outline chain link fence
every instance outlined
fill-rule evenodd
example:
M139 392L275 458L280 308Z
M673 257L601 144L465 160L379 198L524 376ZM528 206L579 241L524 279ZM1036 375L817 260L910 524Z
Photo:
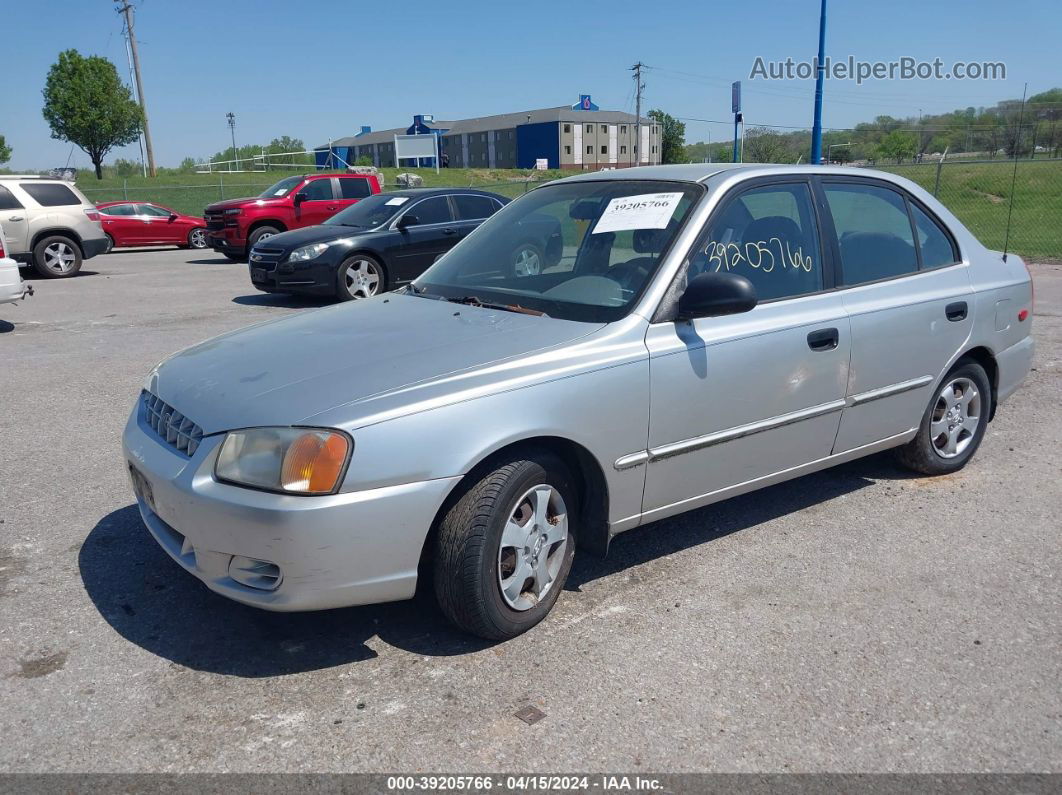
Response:
M937 197L983 244L992 249L1001 250L1005 242L1008 214L1013 206L1008 248L1029 261L1062 260L1062 160L1018 160L1016 173L1014 160L976 161L958 160L901 165L878 165L874 167L910 179Z

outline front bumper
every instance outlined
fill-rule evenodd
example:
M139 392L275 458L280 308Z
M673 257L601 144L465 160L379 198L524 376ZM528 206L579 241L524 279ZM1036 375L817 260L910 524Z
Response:
M240 237L238 228L227 227L220 229L207 229L207 244L215 251L222 253L242 257L247 253L247 239Z
M253 256L249 264L249 273L252 283L256 288L265 292L293 293L320 296L335 296L337 291L339 262L335 261L331 251L327 251L314 260L296 263L282 261L277 263L255 262Z
M124 458L150 485L150 497L138 493L137 502L146 527L171 558L217 593L244 604L276 611L304 611L408 599L415 593L418 565L424 541L438 510L458 478L447 478L318 497L273 494L217 482L211 473L224 433L204 438L193 458L187 458L161 440L142 418L139 400L123 434ZM280 586L270 591L246 586L229 576L229 565L235 555L274 563L281 571Z

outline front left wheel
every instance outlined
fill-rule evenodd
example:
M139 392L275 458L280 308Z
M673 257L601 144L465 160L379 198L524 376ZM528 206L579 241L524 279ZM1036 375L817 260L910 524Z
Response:
M554 456L544 453L521 457L502 464L470 486L447 513L439 525L434 558L434 582L437 599L445 615L460 629L490 640L503 640L515 637L533 627L549 613L558 598L571 567L575 548L574 526L578 512L578 495L566 466Z
M372 297L386 290L387 277L383 265L373 257L360 253L351 256L342 262L338 269L336 290L338 299L345 301Z

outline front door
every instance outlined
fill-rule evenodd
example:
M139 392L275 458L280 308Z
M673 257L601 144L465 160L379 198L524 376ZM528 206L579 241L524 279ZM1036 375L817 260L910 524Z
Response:
M945 366L964 344L973 326L974 301L968 272L951 237L927 210L893 185L863 181L823 180L822 189L835 233L829 236L838 253L840 293L852 322L852 363L848 389L848 402L836 440L835 452L842 452L916 429Z
M295 215L298 226L302 227L320 224L332 216L340 209L333 192L333 179L313 179L304 184L297 193L305 194L306 199L297 205Z
M176 220L170 220L173 214L170 210L149 204L137 204L137 210L139 216L147 221L145 225L145 242L161 244L166 243L186 243L186 238L182 225Z
M444 195L429 197L410 204L403 216L415 217L416 223L396 229L398 233L388 254L395 271L394 279L399 282L415 279L434 262L436 258L454 245L460 237L452 217L448 198Z
M725 198L708 223L689 263L689 278L707 270L732 272L747 277L757 289L759 305L741 315L652 324L645 340L650 352L650 420L643 510L647 521L753 486L756 480L829 456L844 405L851 345L849 321L840 295L824 291L829 285L811 190L806 180L767 181Z

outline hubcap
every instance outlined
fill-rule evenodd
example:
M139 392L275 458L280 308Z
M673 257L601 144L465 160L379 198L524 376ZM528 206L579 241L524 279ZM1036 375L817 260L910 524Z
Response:
M560 492L548 484L533 486L518 499L503 529L498 558L498 580L502 595L508 605L517 611L526 611L538 604L549 592L554 585L563 565L568 537L568 522L565 504Z
M196 229L191 233L191 245L195 248L206 248L206 236L204 230Z
M517 277L524 277L541 274L541 258L535 249L528 247L519 249L514 258L514 272Z
M939 393L930 418L930 438L935 451L943 458L950 459L962 454L970 446L981 420L981 396L975 383L967 378L958 378L948 383Z
M344 273L344 280L348 293L355 298L371 297L377 293L380 283L380 275L375 263L364 259L357 259L349 264Z
M69 271L73 268L75 260L75 253L71 247L67 244L62 242L56 242L47 246L44 251L45 266L49 269L59 273L65 273Z

